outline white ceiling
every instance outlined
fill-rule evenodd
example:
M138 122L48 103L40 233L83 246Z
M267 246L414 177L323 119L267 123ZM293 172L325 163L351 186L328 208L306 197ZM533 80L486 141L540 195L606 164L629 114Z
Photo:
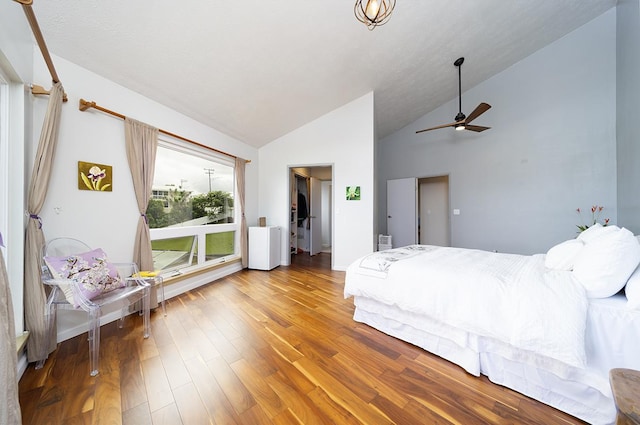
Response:
M461 56L466 58L462 71L463 92L615 6L615 0L399 0L388 24L370 31L353 16L353 0L233 0L164 0L142 1L120 0L41 0L34 2L33 8L51 52L248 144L259 147L371 91L375 92L375 114L377 138L383 138L457 96L457 73L452 61Z

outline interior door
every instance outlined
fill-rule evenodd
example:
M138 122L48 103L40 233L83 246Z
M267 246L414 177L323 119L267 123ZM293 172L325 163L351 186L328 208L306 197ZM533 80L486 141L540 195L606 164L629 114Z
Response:
M418 240L418 205L417 178L407 178L403 179L387 180L387 228L388 234L392 236L392 247L399 247L416 244Z
M310 209L309 213L310 225L310 236L309 251L310 255L316 255L322 251L322 183L318 178L310 177Z

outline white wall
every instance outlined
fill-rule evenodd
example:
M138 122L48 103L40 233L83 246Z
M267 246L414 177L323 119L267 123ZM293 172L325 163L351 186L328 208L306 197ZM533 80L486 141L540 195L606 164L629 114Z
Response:
M451 216L452 245L456 246L527 254L546 251L553 244L575 236L579 220L575 211L578 207L586 209L595 204L606 206L604 215L616 221L616 13L612 10L475 87L463 93L463 111L468 114L483 100L494 107L473 123L493 127L482 133L444 129L415 134L417 130L453 121L458 109L457 98L381 141L379 147L378 176L380 212L386 210L386 179L450 175L451 209L460 209L461 215ZM385 214L380 214L379 229L386 229ZM452 64L450 77L457 80L457 72Z
M210 146L253 161L257 160L257 150L112 82L54 55L53 59L69 99L63 106L58 146L47 198L42 211L43 227L47 239L62 236L78 237L92 246L101 246L116 261L127 261L131 259L133 250L132 242L139 215L127 162L124 141L124 124L122 120L93 109L82 113L78 108L79 99L84 98L106 108ZM80 191L77 187L77 161L96 162L113 166L113 192ZM246 166L247 180L247 217L255 217L257 210L256 189L257 167L253 162ZM34 133L39 134L43 116L46 110L47 98L43 97L36 101L34 120ZM46 80L46 68L39 66L36 70L36 80Z
M93 247L103 247L113 261L130 261L133 253L133 240L139 215L137 208L125 151L124 124L122 120L96 110L82 112L78 110L79 98L95 102L101 106L209 146L252 161L246 168L246 215L249 220L256 220L258 210L257 187L257 149L242 143L61 58L53 55L53 60L69 99L62 107L59 139L48 193L41 215L46 239L65 236L81 239ZM113 192L80 191L77 187L77 161L85 161L113 165ZM82 332L85 328L75 327L84 317L69 319L70 315L60 318L58 328L59 340ZM34 134L39 135L48 99L41 96L35 100L34 115ZM50 81L45 65L37 61L34 77L37 81ZM220 277L218 271L192 278L201 283ZM32 151L27 163L32 164L38 137L34 137ZM180 282L186 290L193 286L192 282ZM167 294L174 295L176 285L172 285Z
M640 108L640 7L638 0L618 0L617 9L617 153L618 197L618 220L635 233L640 233L640 168L638 164L640 157L640 145L638 135L637 115Z
M290 198L289 183L289 167L332 164L333 168L333 213L332 260L334 270L344 270L355 259L374 250L374 125L373 93L369 93L262 147L259 151L259 182L260 216L265 216L269 224L283 227L286 236L289 226ZM345 191L347 186L361 186L361 201L346 201ZM289 265L289 237L284 237L282 243L283 264Z
M33 65L31 52L34 50L34 44L32 40L31 30L21 5L12 1L0 2L0 61L6 61L15 72L15 77L28 84L32 81ZM49 78L41 83L42 84L52 80Z

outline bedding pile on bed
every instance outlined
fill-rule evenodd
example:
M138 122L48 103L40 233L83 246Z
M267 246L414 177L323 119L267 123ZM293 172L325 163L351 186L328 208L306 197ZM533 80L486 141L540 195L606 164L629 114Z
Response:
M531 353L531 360L540 361L540 357L556 360L571 366L584 367L586 363L584 337L588 302L584 288L570 271L552 270L545 267L545 255L528 256L455 248L414 245L387 251L373 253L353 263L347 270L344 294L346 298L350 296L364 297L436 320L464 331L490 338Z
M558 244L548 250L545 260L546 267L551 269L572 271L573 275L585 288L588 298L607 298L617 293L625 287L630 308L635 308L640 302L636 294L638 284L635 277L630 279L640 262L640 245L637 238L629 230L615 226L604 226L597 224L579 234L577 238L568 240Z

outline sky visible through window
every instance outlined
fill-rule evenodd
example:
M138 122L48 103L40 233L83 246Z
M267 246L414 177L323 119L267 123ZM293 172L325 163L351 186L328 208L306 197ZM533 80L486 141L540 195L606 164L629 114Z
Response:
M234 172L233 167L212 161L198 156L177 151L159 146L157 150L153 187L154 189L167 188L181 188L192 193L193 196L219 190L233 194Z

